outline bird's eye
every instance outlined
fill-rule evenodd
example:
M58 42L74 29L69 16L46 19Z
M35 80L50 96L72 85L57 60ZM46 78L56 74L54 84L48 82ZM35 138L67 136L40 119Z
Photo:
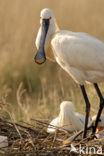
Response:
M45 19L41 17L40 17L40 19ZM52 17L49 17L49 21L51 18Z

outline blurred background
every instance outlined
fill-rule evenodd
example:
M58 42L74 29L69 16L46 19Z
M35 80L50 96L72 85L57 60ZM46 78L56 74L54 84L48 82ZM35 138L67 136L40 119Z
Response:
M76 83L72 80L70 76L59 67L57 63L54 63L47 60L46 63L40 66L34 63L34 57L36 52L35 41L36 35L39 27L40 13L41 9L46 8L52 9L55 15L58 24L60 29L64 29L72 31L81 32L86 32L94 36L103 41L104 41L104 0L99 0L62 0L59 1L53 0L0 0L0 109L0 113L5 116L14 120L19 121L21 120L30 121L31 118L44 119L51 119L57 115L59 111L59 105L61 101L68 100L72 100L75 105L76 110L84 114L85 112L85 105L80 89ZM86 87L90 100L92 104L91 110L91 114L95 114L97 111L99 102L94 89L91 85L86 85ZM102 92L104 92L104 85L100 84L101 89L102 87Z

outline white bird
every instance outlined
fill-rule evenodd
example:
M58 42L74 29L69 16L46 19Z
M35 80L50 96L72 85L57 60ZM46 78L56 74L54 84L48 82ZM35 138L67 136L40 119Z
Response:
M79 84L86 104L86 114L84 132L83 138L84 137L85 139L87 131L88 120L90 109L90 104L84 85L85 82L93 83L98 95L100 99L100 104L98 113L97 118L95 123L95 127L93 131L94 134L96 130L96 129L104 104L104 100L99 88L96 82L100 82L104 81L104 43L96 38L89 35L85 33L79 32L74 32L63 30L59 30L58 26L57 26L55 18L52 11L51 10L46 8L41 11L40 16L40 27L37 35L36 42L36 46L38 50L38 51L35 57L35 62L39 64L41 64L45 62L46 58L48 58L57 62L66 72L70 74L73 79ZM67 17L65 18L68 18L68 14Z
M95 134L98 139L100 139L104 138L104 114L101 114L98 124L96 131L96 134ZM92 119L93 124L96 120L96 116L95 114L92 118Z
M59 116L51 121L49 126L48 127L47 132L50 133L54 133L56 131L57 127L65 129L71 131L75 131L80 130L84 128L85 120L85 119L84 115L80 114L76 112L75 111L74 105L73 105L71 101L63 101L60 105L60 111Z
M98 124L96 131L96 133L97 133L103 129L104 127L104 114L101 114ZM92 119L93 124L96 120L96 116L95 114L92 118Z

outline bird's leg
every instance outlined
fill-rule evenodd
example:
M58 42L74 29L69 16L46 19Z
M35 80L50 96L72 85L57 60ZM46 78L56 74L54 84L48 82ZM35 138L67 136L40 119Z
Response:
M98 113L96 118L95 125L93 129L93 133L97 132L96 131L97 126L102 112L104 105L104 99L98 86L95 82L94 85L94 86L98 95L100 100L100 104Z
M85 89L84 85L80 85L81 90L86 104L86 113L85 122L84 131L83 138L86 138L87 130L88 121L90 110L90 103Z

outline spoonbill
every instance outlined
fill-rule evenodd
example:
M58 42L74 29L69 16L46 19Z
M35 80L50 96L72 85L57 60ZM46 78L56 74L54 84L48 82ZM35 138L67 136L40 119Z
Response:
M63 101L60 105L60 111L59 116L52 120L49 126L48 127L47 132L49 133L53 133L55 132L57 128L55 127L59 127L59 128L61 127L67 130L71 131L75 131L80 130L84 128L85 119L84 115L80 114L76 112L75 113L75 109L73 103L70 101Z
M98 124L96 131L96 133L97 133L102 130L103 127L104 129L104 114L101 114ZM96 120L96 116L95 114L92 118L92 122L95 122Z
M97 128L96 129L96 133L95 134L96 138L100 139L104 139L104 114L101 114L100 118L98 122ZM70 145L70 143L74 141L79 135L83 133L83 129L82 129L70 137L68 138L64 141L63 142L64 145ZM89 129L89 131L92 127L93 129L93 126L96 120L96 115L94 115L91 119L91 121L89 118L89 124L87 129Z
M101 114L98 124L96 131L96 132L95 136L99 139L104 139L104 114ZM92 118L92 122L95 122L96 120L96 116L95 114Z
M97 84L99 82L103 82L104 80L104 43L96 38L86 33L78 32L74 32L63 30L59 30L58 26L53 13L50 9L46 8L41 11L40 16L40 27L37 35L36 40L37 53L34 59L36 63L41 64L45 62L47 57L51 60L56 61L66 72L70 74L70 75L80 86L86 105L86 113L84 131L83 138L85 138L87 133L87 129L88 121L90 110L90 104L84 84L85 84L85 82L93 83L94 86L97 92L97 94L100 100L100 103L98 112L93 132L94 133L96 132L96 128L101 114L104 106L104 100L100 90Z

